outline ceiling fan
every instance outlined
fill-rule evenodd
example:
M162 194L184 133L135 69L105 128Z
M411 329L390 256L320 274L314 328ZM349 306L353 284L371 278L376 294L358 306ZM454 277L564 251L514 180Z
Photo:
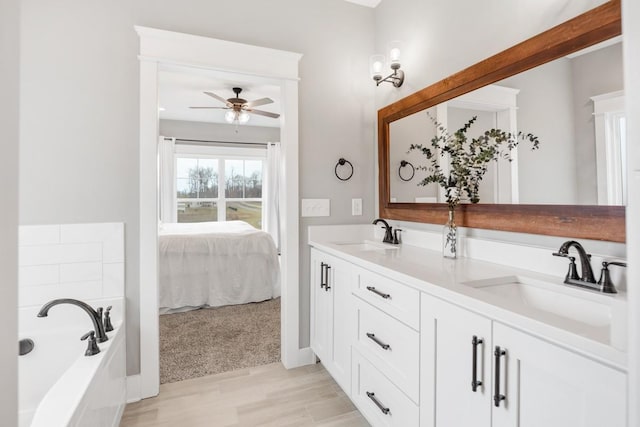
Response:
M192 109L223 109L228 110L225 114L225 120L230 123L236 122L239 123L246 123L249 119L249 113L260 115L271 118L277 118L281 115L278 114L260 110L255 110L254 107L267 104L273 103L274 101L268 97L262 98L252 101L248 101L239 97L239 96L243 89L238 87L231 88L235 94L235 98L230 98L226 99L214 93L208 91L204 91L205 94L225 104L225 107L188 107Z

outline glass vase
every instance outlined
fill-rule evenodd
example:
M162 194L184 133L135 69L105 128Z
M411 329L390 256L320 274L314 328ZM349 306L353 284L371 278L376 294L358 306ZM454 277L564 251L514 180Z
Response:
M450 206L448 213L448 220L445 225L443 229L443 257L457 259L458 241L457 227L455 223L455 209Z

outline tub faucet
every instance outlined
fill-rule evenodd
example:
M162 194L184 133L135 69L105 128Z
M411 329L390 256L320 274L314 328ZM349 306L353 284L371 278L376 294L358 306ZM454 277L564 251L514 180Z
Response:
M89 305L79 300L65 298L63 299L55 299L43 305L38 314L37 317L47 317L49 309L55 305L66 304L76 305L85 311L91 318L94 327L96 339L99 342L104 342L108 340L102 321L101 315ZM99 309L100 313L102 310L100 307Z
M374 226L380 222L384 225L385 231L385 235L383 239L384 244L385 243L394 243L394 239L393 234L392 227L383 219L378 218L373 221Z
M576 241L566 241L561 246L557 252L553 253L554 256L566 257L570 259L569 270L565 278L564 283L594 289L600 290L595 278L591 265L590 260L591 255L586 253L582 245ZM575 261L575 257L569 256L569 250L572 246L577 250L581 266L581 277L577 272Z

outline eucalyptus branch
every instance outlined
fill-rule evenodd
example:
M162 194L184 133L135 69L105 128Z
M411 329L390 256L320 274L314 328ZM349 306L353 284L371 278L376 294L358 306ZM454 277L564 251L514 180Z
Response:
M417 184L423 186L434 183L445 189L445 193L448 205L453 209L460 203L461 197L465 197L472 203L479 203L479 186L488 168L490 162L502 159L512 161L511 154L513 149L518 146L520 141L527 141L531 143L531 150L539 149L539 141L538 137L530 133L519 132L514 134L498 129L489 129L476 138L469 138L467 134L477 119L475 115L459 129L452 134L439 122L427 112L428 116L437 128L438 134L431 139L429 145L419 144L411 144L408 153L412 151L419 151L428 161L428 166L420 165L416 169L430 173ZM448 155L449 159L449 173L445 174L441 165L441 159Z

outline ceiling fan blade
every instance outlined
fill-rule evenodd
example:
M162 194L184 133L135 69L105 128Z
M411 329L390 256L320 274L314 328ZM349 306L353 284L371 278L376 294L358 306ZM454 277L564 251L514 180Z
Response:
M263 98L248 102L244 105L248 108L250 108L267 104L269 104L275 102L271 99L267 97L266 97L264 98Z
M191 109L228 109L228 107L209 107L193 106L188 107Z
M253 114L261 115L264 116L272 118L279 118L280 116L280 114L273 113L265 111L259 110L246 110Z
M223 103L228 106L231 106L229 101L226 100L228 99L223 98L220 96L208 91L204 91L204 93Z

